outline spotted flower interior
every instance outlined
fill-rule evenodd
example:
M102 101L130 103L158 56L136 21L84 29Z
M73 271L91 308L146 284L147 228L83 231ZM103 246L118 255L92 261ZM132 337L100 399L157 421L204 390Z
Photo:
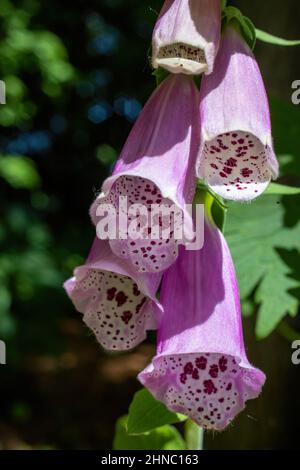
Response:
M142 213L137 215L130 215L130 209L128 212L128 237L124 240L119 237L116 240L110 239L110 245L113 252L118 256L130 261L136 270L140 272L145 272L154 273L162 271L169 267L176 259L178 255L178 244L179 240L175 237L176 224L182 220L182 211L173 204L171 200L164 198L155 184L149 180L131 176L121 176L115 182L107 196L98 203L101 204L111 204L115 207L118 217L123 210L120 197L127 196L127 205L128 209L134 204L141 204L146 209L147 217ZM152 212L153 205L161 206L162 212ZM130 226L133 227L133 222L137 229L130 230ZM135 233L140 232L140 237L136 238Z
M202 172L203 176L216 193L227 199L243 199L247 200L257 197L265 190L269 183L272 175L268 165L268 158L267 154L268 150L264 146L254 135L245 132L237 131L221 135L210 141L205 144L202 157Z
M154 369L147 378L147 372L142 380L150 389L156 390L156 397L160 400L164 401L168 408L176 412L180 412L188 416L205 429L223 430L245 406L245 402L249 399L255 398L259 393L255 387L255 381L257 381L257 370L241 367L233 356L211 353L198 354L187 354L161 357L156 362L154 359Z
M100 344L107 350L128 350L133 348L146 338L146 330L155 327L155 321L153 315L153 308L152 301L143 294L139 289L136 283L132 281L129 277L123 276L107 271L103 271L92 269L84 270L84 274L77 278L73 293L74 298L82 297L88 298L87 306L84 312L84 321L88 327L92 330Z
M172 73L179 73L183 72L193 74L198 74L203 72L207 70L207 65L205 53L202 49L187 44L181 43L175 43L169 45L163 46L159 48L156 60L156 63L160 66L165 68Z

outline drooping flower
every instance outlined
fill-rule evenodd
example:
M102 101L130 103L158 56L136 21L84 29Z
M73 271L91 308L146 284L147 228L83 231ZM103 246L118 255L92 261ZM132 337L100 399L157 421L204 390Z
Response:
M83 314L83 319L86 324L94 333L98 341L106 350L121 351L132 349L145 339L147 330L155 329L161 314L162 309L156 298L156 293L161 280L160 274L148 274L138 273L126 262L116 257L111 251L108 242L95 239L86 263L74 270L74 277L65 282L64 286L76 309Z
M152 48L153 52L152 63L154 68L163 67L172 73L199 74L203 73L210 74L213 70L215 58L219 47L221 22L220 0L165 0L164 4L154 29L152 43Z
M178 244L194 238L192 216L185 206L193 201L196 180L195 171L195 164L199 143L199 132L197 120L198 92L192 78L182 75L171 75L155 91L139 117L129 136L114 170L113 175L104 182L101 194L92 205L91 216L96 225L102 219L96 215L100 208L110 204L115 208L118 218L123 212L120 196L127 197L129 207L140 203L150 215L154 204L170 210L171 217L154 216L141 232L139 240L128 232L127 237L110 237L110 246L115 254L130 261L137 270L143 272L159 272L165 269L175 261L178 253ZM170 220L178 220L178 213L184 220L182 240L178 240L174 233L174 224L170 224ZM128 212L128 225L132 224L134 219ZM152 234L159 228L159 237ZM167 231L161 234L161 230Z
M188 251L182 246L176 263L165 273L160 298L164 311L161 324L159 328L157 354L150 365L139 375L139 380L159 400L164 402L172 411L184 413L205 429L223 430L245 406L245 402L258 396L265 381L265 375L249 363L245 351L243 339L238 288L233 264L227 244L221 232L209 222L206 222L204 246L202 250Z
M238 31L230 24L225 30L223 40L217 57L213 74L202 79L200 97L201 145L197 165L197 173L199 177L205 179L211 188L218 194L227 199L246 201L257 197L265 190L271 179L275 179L278 175L278 163L273 149L268 99L259 67L252 52Z

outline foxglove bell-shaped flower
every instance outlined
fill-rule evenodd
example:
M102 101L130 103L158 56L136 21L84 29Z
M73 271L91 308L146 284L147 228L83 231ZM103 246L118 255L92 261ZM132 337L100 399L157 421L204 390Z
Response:
M265 190L271 179L275 179L278 175L278 164L273 150L270 117L268 100L260 70L252 52L238 30L233 26L229 25L226 29L222 43L215 65L214 71L210 76L204 77L201 84L200 98L201 145L197 165L197 173L199 177L205 179L211 188L218 194L227 199L246 201L257 197Z
M122 351L131 349L143 341L146 337L146 331L155 328L161 314L162 309L156 298L156 293L161 280L160 274L148 274L138 273L132 269L130 265L116 257L111 251L108 242L95 239L86 264L75 269L74 276L64 284L66 291L77 310L84 315L83 319L86 324L94 333L100 344L107 350L116 351Z
M176 259L178 252L178 245L194 239L192 215L185 205L192 203L196 184L195 166L199 143L199 132L197 120L198 92L192 78L182 75L171 75L155 91L146 105L134 126L123 149L112 176L104 182L102 192L91 207L91 217L96 225L102 220L98 210L110 205L114 207L118 217L125 214L119 197L127 198L129 208L139 203L146 211L146 215L152 213L153 206L158 206L170 212L170 217L154 215L151 220L141 232L139 239L128 232L126 237L109 237L111 248L115 254L130 261L139 272L159 272L170 266ZM175 236L173 222L181 218L183 223L182 240ZM128 226L135 221L128 210Z
M182 246L176 263L165 273L162 287L160 300L165 310L158 333L158 343L157 354L150 365L139 375L139 380L159 400L164 402L171 410L185 414L205 429L223 430L244 407L246 400L258 397L265 380L264 374L249 363L245 351L243 339L238 288L232 259L224 237L216 227L207 222L205 229L205 242L202 250L188 251Z
M220 0L166 0L164 4L154 29L152 42L153 56L152 62L154 68L163 67L172 73L199 74L203 73L210 74L213 70L215 58L219 47L221 22Z

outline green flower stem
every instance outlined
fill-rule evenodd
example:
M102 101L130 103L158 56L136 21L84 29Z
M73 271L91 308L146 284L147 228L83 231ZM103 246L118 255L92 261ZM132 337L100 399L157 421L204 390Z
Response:
M188 450L203 450L204 434L204 430L191 420L187 420L185 424L185 438L187 449Z

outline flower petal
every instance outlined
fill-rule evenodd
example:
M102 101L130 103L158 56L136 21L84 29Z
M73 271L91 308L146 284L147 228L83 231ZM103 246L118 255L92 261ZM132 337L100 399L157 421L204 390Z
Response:
M152 275L138 274L112 253L107 242L96 239L86 264L77 268L74 273L74 277L66 282L64 286L76 309L84 315L83 320L94 333L101 345L107 350L120 351L131 349L136 346L145 339L147 330L154 329L161 314L162 309L156 298L156 293L161 279L160 275Z
M202 79L200 96L201 145L197 165L197 173L199 177L205 179L211 188L218 194L227 199L246 201L257 197L265 190L271 180L278 177L278 164L273 150L270 117L268 101L263 81L259 69L252 52L244 40L234 28L228 26L225 31L223 41L216 62L214 73Z
M171 410L185 414L204 428L220 430L225 428L244 407L247 400L258 396L265 380L264 374L249 363L244 347L238 291L232 260L224 238L219 230L207 222L205 229L205 238L204 249L197 251L186 251L182 246L176 264L169 269L164 277L160 299L164 309L164 314L159 328L157 354L150 365L139 375L139 379L157 399L163 401Z
M125 240L120 237L110 238L110 245L115 254L131 262L133 266L141 272L161 272L172 264L177 256L177 245L194 239L192 216L185 205L192 203L195 190L195 164L199 143L199 132L197 122L197 113L198 93L192 79L183 75L169 76L153 94L138 119L124 147L119 160L116 165L113 175L104 182L102 194L96 199L91 209L91 216L95 226L102 219L96 215L99 207L109 203L113 205L118 216L122 210L120 206L120 196L127 196L128 206L139 203L149 212L153 205L159 205L162 209L169 208L171 223L156 216L149 228L156 229L160 226L169 231L169 236L153 237L150 231L146 230L138 244L130 235ZM181 239L175 238L176 221L179 217L183 222L183 233Z

